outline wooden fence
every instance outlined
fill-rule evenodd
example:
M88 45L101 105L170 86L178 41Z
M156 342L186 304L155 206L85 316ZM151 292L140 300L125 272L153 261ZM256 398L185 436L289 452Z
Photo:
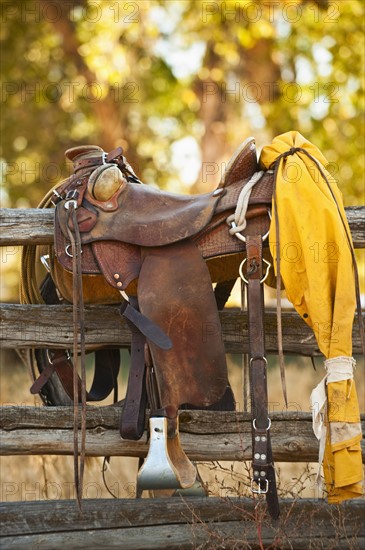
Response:
M147 500L85 500L80 514L74 501L7 502L0 504L0 514L2 525L0 542L1 548L22 548L28 545L40 548L119 548L123 549L194 548L294 548L298 550L310 548L364 548L365 534L363 525L364 501L358 499L339 506L329 506L322 500L283 500L280 521L274 522L267 517L264 504L241 498L222 499L216 498L175 498ZM39 454L70 455L73 451L73 411L68 407L41 408L37 407L2 406L0 418L0 455L34 455ZM189 457L198 461L227 460L249 460L251 455L251 425L248 413L198 411L183 411L180 417L182 443ZM1 308L1 344L3 348L59 347L68 349L72 340L71 306L55 306L3 304ZM272 415L272 437L274 458L278 462L300 462L317 461L318 443L312 432L310 413L290 412ZM147 450L146 436L137 442L121 440L118 429L120 406L97 407L89 406L88 410L86 455L91 456L121 456L144 457ZM53 210L22 210L3 209L0 215L0 246L53 243ZM96 344L107 346L130 344L130 333L115 306L87 306L86 311L86 343L89 348ZM320 355L313 333L295 312L283 312L283 343L285 353L305 355ZM248 352L247 315L238 311L221 312L224 343L228 353ZM355 247L365 248L365 207L346 208ZM265 328L268 354L277 352L275 312L265 314ZM354 354L361 352L358 331L354 324ZM361 422L365 429L365 415Z

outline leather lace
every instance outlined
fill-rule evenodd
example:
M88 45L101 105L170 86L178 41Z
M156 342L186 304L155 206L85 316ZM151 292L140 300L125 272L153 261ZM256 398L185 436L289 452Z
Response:
M73 340L73 357L74 365L73 376L74 430L74 467L75 485L77 496L78 505L81 510L85 458L86 436L86 377L85 354L85 330L84 307L82 281L81 248L81 240L76 213L76 207L74 201L69 201L67 212L67 230L70 241L73 260L73 325L74 329ZM79 423L78 418L79 407L78 368L80 362L81 386L81 442L79 450L78 433L78 427ZM72 221L73 232L70 227ZM78 343L80 334L80 345ZM80 359L79 356L79 347L80 349Z

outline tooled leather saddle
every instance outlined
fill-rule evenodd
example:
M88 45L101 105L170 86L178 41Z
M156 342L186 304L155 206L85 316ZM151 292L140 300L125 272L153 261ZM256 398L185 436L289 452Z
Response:
M254 140L250 137L239 148L228 165L219 187L214 192L193 196L171 194L141 183L126 160L121 147L108 154L95 145L69 149L65 154L74 166L74 174L56 189L53 201L55 205L55 257L52 266L52 277L63 298L74 303L74 363L85 354L83 307L85 301L105 303L121 301L121 313L132 331L131 365L120 429L122 438L139 439L143 434L147 401L151 412L150 429L151 437L149 454L139 473L139 482L142 488L192 486L196 477L195 469L186 456L179 442L178 411L182 407L234 409L234 400L229 385L218 310L223 308L239 272L248 286L248 309L250 336L250 380L253 429L253 492L266 494L270 513L276 518L279 514L269 433L270 423L267 410L266 365L263 325L263 282L265 275L263 240L268 235L273 187L273 173L259 171ZM114 386L119 364L113 357L113 365L107 373L100 370L90 391L86 392L84 374L79 381L75 374L69 393L76 402L103 398ZM34 384L33 392L39 391L55 370L60 374L73 363L60 349L51 353L49 368ZM244 204L244 220L238 209L237 204ZM213 291L212 282L217 284Z

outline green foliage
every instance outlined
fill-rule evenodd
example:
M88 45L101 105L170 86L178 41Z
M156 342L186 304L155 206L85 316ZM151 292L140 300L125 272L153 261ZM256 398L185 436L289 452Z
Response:
M81 143L96 143L108 149L121 145L142 180L186 192L195 180L201 178L197 171L182 178L177 157L183 155L187 136L197 143L196 162L200 160L220 163L228 158L238 144L249 135L255 135L259 147L279 133L296 129L317 145L326 156L345 196L346 205L363 202L363 76L359 71L364 65L364 37L363 32L364 4L362 0L345 0L341 2L272 2L256 3L247 0L220 2L186 0L129 2L110 0L51 0L8 0L2 4L1 42L2 46L2 145L1 158L4 171L3 206L35 206L48 189L69 174L63 155L65 149Z

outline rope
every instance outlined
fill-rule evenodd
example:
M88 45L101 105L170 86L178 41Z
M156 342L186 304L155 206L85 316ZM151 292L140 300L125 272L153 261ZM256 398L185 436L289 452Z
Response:
M36 276L37 254L39 245L28 245L23 247L22 251L21 260L20 289L20 302L23 304L44 304L44 301L40 293ZM61 182L48 191L36 208L51 208L52 204L52 199L54 195L54 190L58 188L64 182ZM50 246L50 250L52 250L53 246Z
M247 224L246 217L247 210L250 196L252 189L256 183L260 180L264 173L264 171L260 171L254 173L246 185L244 185L240 193L237 204L236 208L235 213L226 218L227 225L231 225L234 221L234 226L229 229L229 233L233 235L245 229Z

